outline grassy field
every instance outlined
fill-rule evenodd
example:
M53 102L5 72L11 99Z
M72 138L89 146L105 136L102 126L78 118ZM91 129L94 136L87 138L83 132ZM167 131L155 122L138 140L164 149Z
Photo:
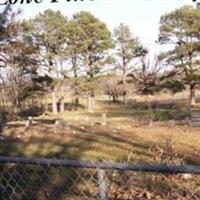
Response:
M188 126L184 120L180 121L169 120L157 121L149 124L149 115L152 111L133 109L126 109L117 104L111 104L103 102L99 102L96 109L93 113L89 113L85 110L69 111L61 114L59 117L65 120L68 124L68 128L61 130L57 130L54 125L55 121L55 117L51 115L47 115L34 118L32 127L28 130L25 130L25 120L9 122L5 130L3 140L1 140L0 153L2 155L27 156L57 158L101 160L118 161L126 161L130 160L136 162L165 162L168 157L175 157L179 160L192 164L200 164L200 160L199 156L200 150L200 128ZM107 113L108 119L108 123L105 127L99 124L102 113ZM173 117L174 112L170 111ZM175 111L179 114L181 112Z
M200 165L200 127L192 127L188 125L188 118L190 114L187 108L183 106L170 109L159 108L147 110L143 104L133 106L125 109L121 104L114 104L103 101L98 101L94 112L90 113L85 110L69 111L59 114L58 117L68 124L62 128L55 128L55 122L57 118L50 113L39 117L34 117L32 127L28 130L25 129L26 119L21 119L18 121L12 121L8 122L0 142L0 155L58 158L89 160L101 160L127 162L160 163L175 164L196 164ZM99 195L97 169L81 169L47 166L33 165L5 164L0 164L1 173L1 182L6 186L5 190L8 194L12 194L12 188L15 188L14 198L18 199L57 200L73 200L98 199ZM128 171L106 170L106 177L110 184L107 189L108 195L110 200L130 200L134 199L139 200L167 200L171 199L178 200L196 200L200 198L199 176L193 175L189 179L185 178L179 174L175 175L169 175ZM106 113L108 118L108 122L106 126L102 126L100 123L102 113ZM2 194L0 189L0 196L3 200Z

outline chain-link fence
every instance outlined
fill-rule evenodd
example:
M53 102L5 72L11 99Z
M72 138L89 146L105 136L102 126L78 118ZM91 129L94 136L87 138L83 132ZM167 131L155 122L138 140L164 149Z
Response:
M96 162L82 161L77 161L50 159L36 159L0 157L0 199L3 200L87 200L85 199L93 200L97 199L104 200L144 200L148 199L157 200L195 200L200 199L200 166L172 165L153 165L143 164L121 163Z

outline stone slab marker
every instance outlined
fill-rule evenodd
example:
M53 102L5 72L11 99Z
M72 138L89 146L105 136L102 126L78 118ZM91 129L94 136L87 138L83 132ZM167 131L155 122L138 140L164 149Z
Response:
M101 117L101 121L100 122L101 126L106 126L107 124L107 117L106 113L102 113Z
M28 120L26 123L26 130L30 129L30 128L32 125L32 117L30 116L29 115Z
M69 130L69 126L67 122L65 120L61 119L57 119L55 122L55 128L60 131L64 131Z
M74 121L78 122L79 121L79 117L77 116L75 116L74 119Z

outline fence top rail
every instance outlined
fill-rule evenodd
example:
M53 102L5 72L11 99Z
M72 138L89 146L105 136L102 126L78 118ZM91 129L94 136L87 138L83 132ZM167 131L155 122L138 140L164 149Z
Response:
M0 156L0 164L4 163L27 164L34 165L55 166L71 167L78 168L95 168L113 170L126 170L137 171L148 172L165 173L172 174L185 173L196 174L200 174L200 166L198 165L174 165L158 164L154 164L132 163L119 163L115 162L99 161L94 162L94 161L69 160L53 159L39 158L35 158L13 157L8 157Z

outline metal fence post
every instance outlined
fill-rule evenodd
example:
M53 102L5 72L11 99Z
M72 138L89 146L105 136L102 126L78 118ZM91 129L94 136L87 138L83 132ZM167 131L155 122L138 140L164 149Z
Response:
M98 170L98 177L99 187L99 191L100 199L98 200L110 200L108 199L107 190L107 186L106 175L105 170L99 169Z

